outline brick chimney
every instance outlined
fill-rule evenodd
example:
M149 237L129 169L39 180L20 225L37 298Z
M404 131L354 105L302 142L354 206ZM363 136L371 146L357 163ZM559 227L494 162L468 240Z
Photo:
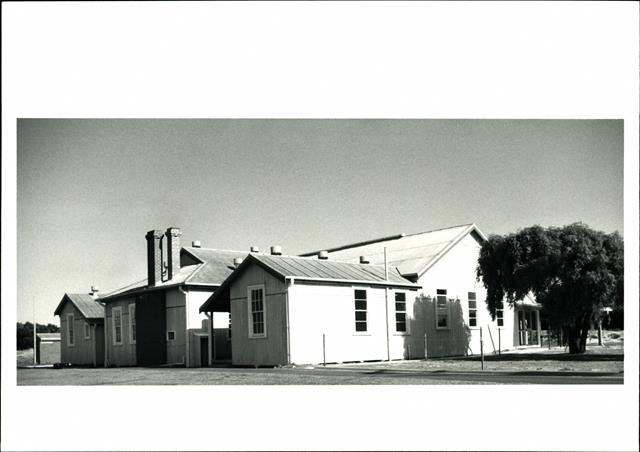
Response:
M171 227L166 230L167 246L167 260L168 264L167 273L167 279L170 280L177 274L180 269L180 255L181 243L180 238L182 234L180 229L175 227Z
M147 256L148 278L148 286L154 286L162 280L162 240L163 234L161 230L152 230L147 233L145 237L147 241Z

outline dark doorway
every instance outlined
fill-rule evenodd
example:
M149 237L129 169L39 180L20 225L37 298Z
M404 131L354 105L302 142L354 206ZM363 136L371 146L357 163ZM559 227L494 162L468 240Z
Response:
M208 340L208 338L206 337L200 337L200 352L201 366L206 368L209 364Z
M165 336L166 322L165 291L158 290L141 296L136 300L136 345L137 365L144 366L160 365L166 363L166 341Z

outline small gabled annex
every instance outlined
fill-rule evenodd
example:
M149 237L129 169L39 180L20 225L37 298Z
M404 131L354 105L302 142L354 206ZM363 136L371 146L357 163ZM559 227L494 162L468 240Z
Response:
M376 265L344 263L281 255L277 253L270 255L251 253L200 308L202 312L230 312L232 365L264 366L332 362L401 359L407 356L408 314L419 286L402 277L396 268Z
M60 362L78 365L102 366L104 362L104 305L95 298L96 292L92 289L92 294L80 294L68 293L63 296L53 314L60 316Z

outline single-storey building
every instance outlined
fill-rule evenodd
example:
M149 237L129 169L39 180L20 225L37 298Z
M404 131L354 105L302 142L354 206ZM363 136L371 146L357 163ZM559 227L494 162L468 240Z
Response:
M60 329L61 333L60 348L60 362L78 365L102 366L104 353L104 306L96 299L97 293L92 287L92 292L88 294L78 294L68 293L64 295L53 314L60 316Z
M169 227L164 233L160 230L153 230L146 233L147 247L147 278L100 297L105 306L105 366L133 366L184 365L188 367L207 366L214 351L209 340L209 334L215 334L218 339L215 351L220 358L230 358L230 339L228 335L228 314L219 314L210 318L199 312L199 308L235 269L234 260L246 256L246 252L202 248L199 242L193 242L191 247L181 247L181 229Z
M401 276L396 268L362 263L345 263L281 255L278 247L272 247L272 255L249 253L238 267L200 308L201 312L229 312L231 321L232 361L233 365L270 366L311 363L401 359L409 356L410 342L408 338L411 333L408 318L419 286Z
M402 276L422 287L408 315L411 329L411 359L424 357L424 343L426 333L427 352L430 357L476 354L480 353L480 335L482 330L485 353L523 346L540 346L540 325L539 314L541 306L528 297L516 304L515 309L507 306L497 312L496 320L492 320L486 305L486 290L476 277L476 271L480 249L486 237L474 223L414 234L400 234L301 254L307 257L325 255L332 261L356 263L361 255L366 255L373 264L383 264L386 254L389 265L397 267Z
M55 364L61 362L61 350L60 345L61 337L60 333L36 333L36 364Z

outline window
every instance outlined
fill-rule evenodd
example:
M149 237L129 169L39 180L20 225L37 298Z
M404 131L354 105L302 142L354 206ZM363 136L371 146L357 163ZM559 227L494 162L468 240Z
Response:
M69 313L68 315L67 313L67 345L70 346L74 346L74 317L73 313Z
M447 300L447 291L443 289L437 289L436 306L436 329L449 329L449 306Z
M355 305L355 332L367 332L367 294L366 290L357 289L354 291Z
M406 305L406 294L403 292L396 292L395 295L396 326L396 332L402 332L407 333Z
M476 296L475 292L468 292L468 307L469 327L477 327L477 311Z
M135 303L128 304L129 322L129 338L131 344L136 344L136 316Z
M113 321L113 339L114 345L118 345L122 344L122 307L115 307L112 309Z
M174 341L175 339L175 331L167 331L167 341Z
M265 293L264 285L248 286L248 302L249 324L249 338L259 338L266 337L265 312L264 291Z
M230 340L231 340L232 334L232 322L231 313L229 313L228 322L228 326L227 339Z
M503 303L504 302L500 301L496 310L496 316L497 326L500 327L504 326L504 308Z
M90 326L89 324L85 322L84 325L84 338L87 339L91 339L91 331Z

